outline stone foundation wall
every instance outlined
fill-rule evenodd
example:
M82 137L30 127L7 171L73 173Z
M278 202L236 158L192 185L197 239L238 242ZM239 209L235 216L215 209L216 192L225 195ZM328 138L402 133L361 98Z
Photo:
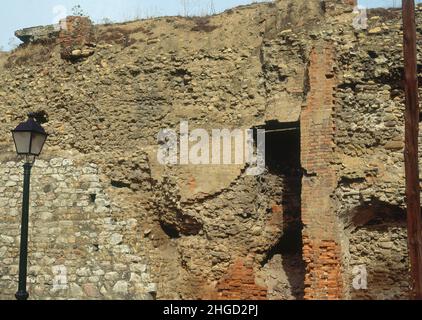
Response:
M127 238L136 236L138 228L136 219L119 220L114 217L117 209L111 201L100 178L101 174L97 165L68 158L54 158L48 161L37 160L32 170L31 181L28 268L28 289L32 299L64 299L68 298L83 299L151 299L156 293L156 284L151 281L148 261L135 253L136 249L130 245ZM12 299L17 288L22 185L22 163L10 161L1 164L0 175L1 186L0 211L2 218L0 222L1 233L0 240L1 299Z

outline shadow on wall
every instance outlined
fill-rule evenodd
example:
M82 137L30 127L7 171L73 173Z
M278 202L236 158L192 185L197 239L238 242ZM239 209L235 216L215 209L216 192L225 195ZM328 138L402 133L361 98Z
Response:
M364 300L385 300L409 299L409 264L407 246L407 238L406 217L405 212L402 208L386 203L375 201L373 203L355 208L352 213L352 229L349 240L350 260L349 259L350 293L351 299ZM356 269L361 270L366 270L366 286L362 286L362 281L356 282Z
M275 175L282 177L283 183L283 191L281 199L278 199L281 205L281 209L283 220L283 234L276 245L270 251L262 265L273 262L281 263L281 267L286 275L289 289L288 293L284 290L277 291L277 287L274 293L274 299L286 298L293 299L303 299L304 291L305 265L302 258L302 229L303 227L301 219L301 191L302 171L300 161L300 125L298 122L290 123L280 123L275 121L267 123L266 128L267 132L266 137L266 162L269 173Z

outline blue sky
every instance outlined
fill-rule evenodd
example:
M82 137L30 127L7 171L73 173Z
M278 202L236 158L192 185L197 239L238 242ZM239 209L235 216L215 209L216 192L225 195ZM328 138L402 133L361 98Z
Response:
M14 37L14 31L21 28L39 25L43 25L55 23L60 18L66 15L70 15L74 6L79 4L85 13L91 17L95 22L100 22L102 19L107 18L115 22L155 16L172 15L184 14L184 9L183 2L188 2L189 14L201 14L210 12L211 3L215 12L220 12L232 7L243 4L248 4L255 1L249 0L118 0L9 0L3 2L0 14L0 47L4 50L8 50L15 44L19 43L19 40ZM392 6L393 4L400 5L401 0L360 0L360 4L370 7Z

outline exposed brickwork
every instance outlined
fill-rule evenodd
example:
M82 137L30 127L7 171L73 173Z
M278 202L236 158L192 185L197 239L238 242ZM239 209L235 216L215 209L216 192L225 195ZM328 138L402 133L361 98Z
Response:
M333 71L333 49L330 44L318 43L312 51L310 56L309 79L310 89L307 106L302 112L301 119L301 133L302 165L306 172L303 178L302 187L302 221L304 225L303 236L303 258L307 265L305 280L305 299L334 299L341 298L342 285L340 249L338 245L335 213L330 197L336 186L336 175L334 170L331 166L332 158L334 125L332 117L334 88L336 81Z
M304 236L303 243L304 243L303 254L307 266L305 280L305 299L337 299L342 296L341 273L339 258L340 256L340 247L335 241L319 240L310 240L308 237Z
M229 269L227 274L217 285L217 295L213 298L223 300L265 300L267 297L267 288L260 286L255 283L255 274L251 263L242 259L238 259Z
M63 21L61 21L61 28L58 41L61 46L61 57L64 59L72 59L72 51L78 49L82 49L84 45L94 42L94 34L92 21L87 17L73 16L69 16Z

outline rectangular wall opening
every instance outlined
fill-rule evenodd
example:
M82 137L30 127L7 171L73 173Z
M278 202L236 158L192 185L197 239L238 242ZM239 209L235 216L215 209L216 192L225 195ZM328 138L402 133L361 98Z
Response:
M266 123L265 129L266 131L266 164L268 173L281 177L283 182L283 191L280 199L277 199L282 209L283 231L279 240L269 251L263 265L277 263L282 270L280 270L285 276L285 281L284 288L288 287L291 292L280 292L274 295L275 299L282 298L299 299L303 299L304 293L304 288L305 266L302 256L302 232L303 226L301 218L301 198L302 178L301 155L300 148L301 144L300 137L300 122L283 123L276 121L271 121ZM279 285L280 288L284 285Z

